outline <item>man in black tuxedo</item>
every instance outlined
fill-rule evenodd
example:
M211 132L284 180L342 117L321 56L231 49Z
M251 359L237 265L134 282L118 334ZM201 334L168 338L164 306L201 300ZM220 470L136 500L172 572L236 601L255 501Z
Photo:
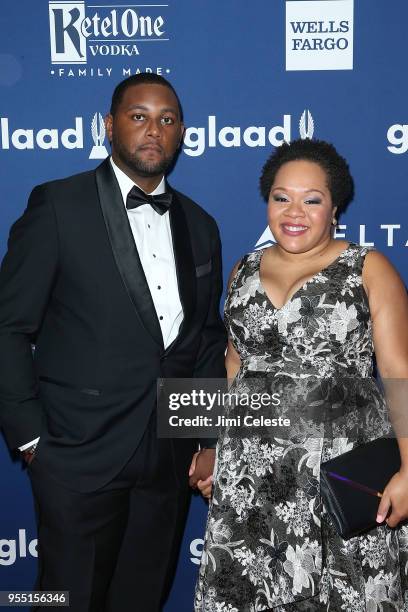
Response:
M218 310L222 285L219 235L215 221L194 202L168 185L164 177L181 143L184 131L180 102L171 84L157 75L141 74L122 81L115 90L106 126L113 154L95 170L35 187L25 212L12 228L8 248L0 273L0 420L9 448L23 451L29 467L38 520L40 569L37 588L43 590L69 590L73 612L157 612L163 605L177 555L189 499L188 472L197 441L160 439L156 435L156 378L223 377L226 336ZM194 455L195 482L210 475L215 450L205 449Z

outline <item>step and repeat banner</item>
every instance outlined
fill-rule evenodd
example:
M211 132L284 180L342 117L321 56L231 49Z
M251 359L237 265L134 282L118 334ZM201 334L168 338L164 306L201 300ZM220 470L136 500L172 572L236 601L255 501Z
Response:
M0 141L2 184L0 228L0 256L4 255L10 225L22 213L33 185L93 168L110 153L103 122L115 84L129 75L148 71L163 75L176 87L183 105L187 129L183 149L169 182L193 198L215 217L221 230L225 279L242 254L273 242L266 223L266 210L257 187L262 165L272 150L286 140L317 137L333 142L350 163L356 186L355 200L339 221L337 236L379 249L391 259L407 283L408 271L405 264L408 241L408 91L406 44L407 0L287 0L170 0L164 4L126 4L121 0L81 0L73 1L22 0L3 3L0 14ZM0 443L0 590L31 589L36 573L37 545L34 515L28 479L19 462L13 462L2 439ZM191 612L195 579L202 551L206 504L201 498L193 497L175 582L166 612Z

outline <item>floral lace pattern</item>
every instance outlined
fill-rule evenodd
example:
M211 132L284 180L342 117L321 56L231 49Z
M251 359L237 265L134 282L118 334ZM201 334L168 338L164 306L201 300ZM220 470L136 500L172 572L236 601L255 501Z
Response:
M336 380L346 376L366 381L362 389L354 391L358 408L348 414L342 426L334 425L331 439L312 436L309 422L299 419L289 438L265 437L238 438L225 429L218 442L215 478L207 525L204 548L195 598L195 612L322 611L375 612L408 611L408 527L402 526L395 530L380 526L361 536L345 541L336 533L321 501L319 490L320 462L352 449L356 440L363 442L379 435L376 416L385 410L385 403L372 378L373 343L368 302L362 283L362 269L367 249L351 243L335 261L306 282L282 308L278 309L271 303L260 281L259 268L263 250L251 253L243 258L231 286L225 305L225 319L229 334L241 358L241 367L236 380L245 385L252 376L272 377L276 380L317 381ZM375 406L362 423L359 407ZM301 399L294 394L293 402Z

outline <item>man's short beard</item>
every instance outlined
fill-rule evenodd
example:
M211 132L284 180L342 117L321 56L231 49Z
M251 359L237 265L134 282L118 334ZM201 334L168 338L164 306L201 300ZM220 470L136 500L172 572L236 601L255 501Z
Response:
M113 148L116 154L123 164L138 175L145 178L164 175L167 169L171 166L174 156L162 158L159 162L153 162L143 161L136 152L133 154L120 143L113 138L112 143Z

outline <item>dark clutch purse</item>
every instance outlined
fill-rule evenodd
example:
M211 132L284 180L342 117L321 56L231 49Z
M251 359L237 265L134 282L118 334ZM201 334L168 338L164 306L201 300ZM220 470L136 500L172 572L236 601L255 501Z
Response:
M393 438L379 438L321 464L320 481L322 499L338 533L343 539L347 539L376 526L376 518L382 492L391 478L400 468L400 454L397 440Z

